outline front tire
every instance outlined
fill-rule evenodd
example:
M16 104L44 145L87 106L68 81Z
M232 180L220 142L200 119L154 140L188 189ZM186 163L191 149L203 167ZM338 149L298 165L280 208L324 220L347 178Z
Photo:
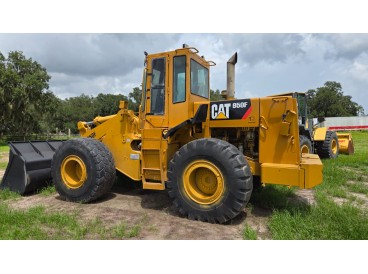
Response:
M56 152L53 157L51 171L53 182L57 191L62 198L69 201L86 203L96 200L108 192L111 188L114 182L115 176L115 169L113 157L111 153L104 144L97 140L88 138L79 138L66 141Z
M169 165L167 186L169 195L173 200L174 206L178 209L180 213L186 216L190 219L206 221L213 223L223 223L235 217L243 210L250 198L253 187L253 177L248 164L244 157L235 146L219 139L199 139L191 142L185 145L176 152Z
M313 154L312 148L312 144L309 138L303 135L300 135L299 138L300 143L300 147L301 153L309 153Z
M334 159L338 157L339 151L339 145L338 138L336 132L332 131L327 131L326 134L325 140L316 142L317 144L317 152L320 158Z

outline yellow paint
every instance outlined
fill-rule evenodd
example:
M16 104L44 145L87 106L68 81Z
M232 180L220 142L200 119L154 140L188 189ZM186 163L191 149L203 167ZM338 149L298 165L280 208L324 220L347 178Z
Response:
M322 183L323 180L322 173L323 166L321 161L317 154L302 154L301 169L305 170L304 171L304 185L302 184L299 186L302 188L306 188L308 189Z
M188 165L183 174L184 188L185 192L191 200L199 204L203 204L204 205L216 203L221 197L224 192L225 187L224 182L224 178L220 170L212 163L208 161L204 160L195 160Z
M245 157L249 165L253 176L260 176L261 174L261 169L260 165L258 161L255 161L255 159L249 157Z
M228 119L228 117L224 116L226 115L221 112L217 115L216 119Z
M314 129L314 133L312 134L314 134L313 139L315 141L324 141L326 137L327 128L325 127L320 127L322 128L318 128Z
M138 126L139 122L138 118L134 115L133 111L125 109L121 109L116 115L112 115L110 119L106 119L103 123L93 128L89 128L87 124L79 121L78 126L80 130L80 134L84 137L90 137L102 141L108 148L112 154L115 162L116 169L134 180L141 180L141 167L140 165L141 151L133 146L134 142L141 140L141 132ZM138 159L131 160L131 154L137 154Z
M293 115L297 110L296 100L289 97L283 97L279 100L276 98L266 97L260 99L260 114L263 118L264 122L259 131L259 161L261 164L266 163L293 165L300 165L299 134L297 115ZM286 130L283 122L287 123ZM288 117L284 119L283 117Z
M302 145L301 148L301 153L307 154L310 153L309 147L306 145Z
M341 153L350 155L354 153L354 145L352 137L353 136L349 133L337 133L339 145L339 153Z
M311 188L321 183L323 179L322 176L322 169L323 165L318 156L314 154L302 154L301 164L299 165L278 164L266 163L261 164L261 174L262 182L265 183L277 184L284 185L297 186L301 188Z
M284 164L262 163L261 166L261 177L262 183L271 184L276 184L285 185L296 186L304 188L304 169L301 169L299 165L293 164Z
M337 148L338 144L337 146L337 143L335 139L332 139L331 142L331 149L334 155L335 154L336 154L338 149Z
M80 188L85 182L87 178L87 171L86 166L82 159L75 155L69 155L69 156L65 158L62 162L61 167L61 173L62 179L64 183L68 188L75 189Z
M296 112L292 110L288 110L285 115L285 118L282 120L281 125L280 134L285 136L289 136L291 134L290 129L291 131L291 126L296 115Z

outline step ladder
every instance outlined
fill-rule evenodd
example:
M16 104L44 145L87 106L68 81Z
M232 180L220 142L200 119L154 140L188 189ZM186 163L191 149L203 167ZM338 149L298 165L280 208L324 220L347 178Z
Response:
M142 177L143 189L165 190L165 177L164 175L166 171L166 166L163 162L162 155L167 152L162 148L162 144L161 139L150 139L142 141Z

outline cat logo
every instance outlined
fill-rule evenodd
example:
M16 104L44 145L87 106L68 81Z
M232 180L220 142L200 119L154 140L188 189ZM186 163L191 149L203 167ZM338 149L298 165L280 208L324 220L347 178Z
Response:
M248 118L252 111L251 100L249 99L243 99L241 100L221 101L211 102L210 105L210 109L211 113L210 118L212 120L244 120Z
M212 104L211 109L211 119L229 119L229 111L231 104L232 103L225 103L221 104Z

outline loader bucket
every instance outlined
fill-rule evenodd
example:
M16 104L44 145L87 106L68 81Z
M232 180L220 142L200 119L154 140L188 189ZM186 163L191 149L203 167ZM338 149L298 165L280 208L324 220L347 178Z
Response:
M352 138L352 135L349 133L337 133L339 145L339 153L345 154L349 155L354 154L354 146Z
M9 161L4 176L0 185L0 189L4 189L6 188L22 195L28 193L33 192L38 189L47 185L51 178L51 162L54 154L63 141L30 141L28 142L9 142L10 151L9 156Z

